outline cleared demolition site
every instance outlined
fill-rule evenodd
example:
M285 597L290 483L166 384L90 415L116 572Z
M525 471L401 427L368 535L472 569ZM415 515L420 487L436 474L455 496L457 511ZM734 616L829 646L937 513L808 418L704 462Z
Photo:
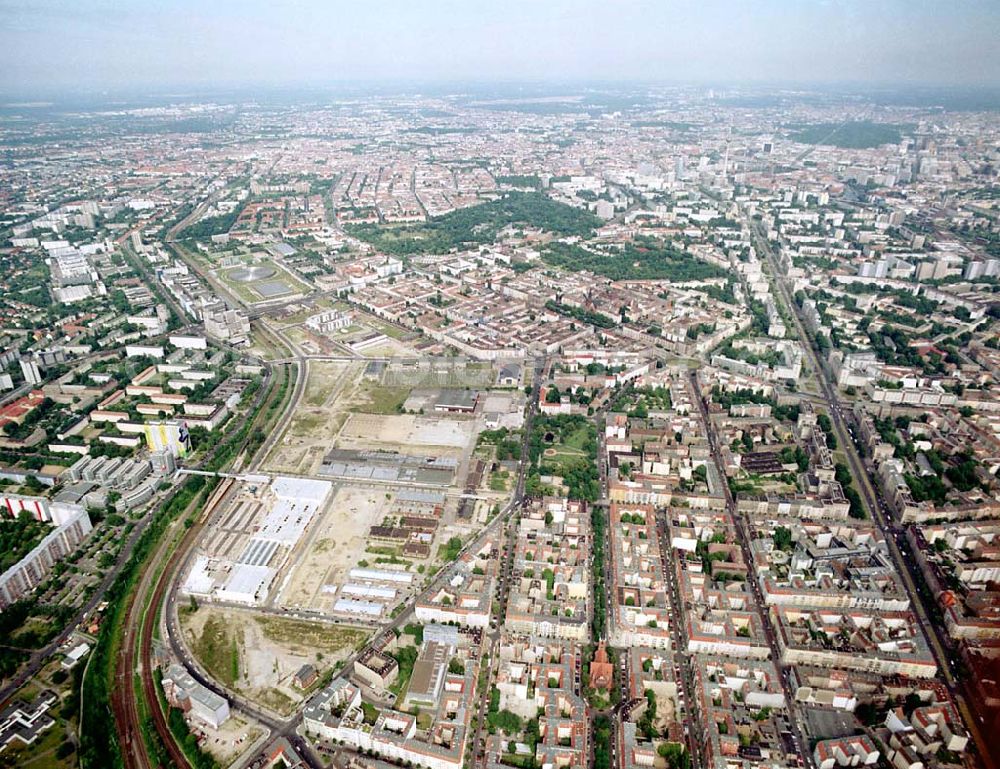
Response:
M326 675L399 611L510 498L517 458L497 451L492 437L503 434L510 445L520 433L526 398L522 387L497 385L497 366L450 358L432 358L411 361L311 360L302 397L257 473L236 478L215 511L179 582L182 634L197 658L222 680L279 713L292 709L305 694L291 679L305 663ZM269 649L267 666L251 665L244 649Z

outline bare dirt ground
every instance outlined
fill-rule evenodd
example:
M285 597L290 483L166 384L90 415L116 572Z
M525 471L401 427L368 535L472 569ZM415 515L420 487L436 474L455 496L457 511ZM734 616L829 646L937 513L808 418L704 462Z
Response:
M464 490L478 433L484 427L486 416L400 413L415 386L472 386L478 382L493 382L493 367L478 365L458 366L450 361L392 364L370 376L366 361L313 361L309 364L309 377L300 404L263 464L263 471L316 477L326 454L332 449L375 450L422 456L449 457L458 462L453 485ZM434 563L402 558L398 544L368 541L369 528L381 523L390 510L394 488L347 481L337 484L338 489L322 515L311 524L285 569L276 578L277 591L272 607L331 612L351 569L363 561L375 568L408 568L415 576L422 568L428 575ZM506 483L503 489L484 490L485 499L477 500L470 519L456 520L458 501L453 489L445 507L436 545L455 535L464 537L488 519L492 509L506 499L511 488ZM490 394L489 407L502 416L522 418L523 396L519 391ZM288 692L272 686L278 710ZM387 611L407 594L401 589L394 601L387 601ZM414 588L427 576L415 577Z
M390 365L379 382L365 377L365 362L312 361L305 393L285 432L277 442L263 465L266 471L315 475L326 452L331 448L377 449L407 453L460 457L464 466L472 449L477 431L482 428L482 419L455 418L448 415L399 414L416 383L432 378L446 384L467 383L492 376L490 369L476 366L442 372L412 371L401 365ZM521 417L521 400L517 394L498 393L489 397L489 407L504 416Z
M383 342L378 345L360 351L363 356L371 358L392 357L403 357L415 355L415 350L404 343L387 337L386 341Z
M218 729L204 728L196 720L191 723L192 732L202 737L201 748L211 754L221 766L226 767L232 765L253 742L263 735L264 731L259 727L250 725L243 719L233 716Z
M323 675L367 639L370 631L244 611L203 605L195 612L182 615L181 622L186 641L194 654L209 672L225 681L229 672L216 670L220 662L206 653L205 629L223 627L225 638L220 640L226 648L233 649L233 658L221 659L222 665L239 670L232 687L250 698L282 714L289 714L307 695L292 685L292 678L303 664L312 664Z
M277 600L280 605L290 608L308 608L330 612L336 597L335 593L323 591L324 586L341 587L347 582L348 571L365 558L366 537L371 526L381 522L391 503L391 495L380 489L352 487L340 487L322 519L314 522L310 536L290 573L290 577Z
M656 697L656 719L654 723L655 728L661 733L665 732L668 727L676 721L676 703L675 699L676 693L676 687L671 684L659 684L652 687Z
M347 417L348 410L364 370L364 363L313 361L310 365L309 379L303 397L284 434L276 443L264 464L265 469L275 472L288 472L307 475L314 474L326 452L334 445L337 435Z
M474 422L447 418L409 415L384 415L352 414L340 431L338 438L338 447L355 449L376 448L410 454L431 453L437 455L457 456L471 443L477 430Z

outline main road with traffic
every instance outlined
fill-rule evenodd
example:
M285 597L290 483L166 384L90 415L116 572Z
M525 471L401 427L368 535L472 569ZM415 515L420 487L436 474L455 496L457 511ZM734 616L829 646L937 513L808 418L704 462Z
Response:
M841 449L847 458L852 476L859 488L867 511L883 533L891 558L902 580L919 623L932 651L942 678L961 713L986 769L996 769L995 754L996 742L982 733L983 717L971 709L965 682L956 677L949 639L943 627L930 621L917 586L917 580L921 579L914 560L905 558L902 551L906 544L904 528L895 523L873 486L870 473L858 454L852 436L846 428L846 419L836 386L832 383L826 366L819 356L811 336L807 334L801 318L800 309L794 300L772 247L761 225L748 217L757 251L764 255L771 273L771 282L794 325L805 351Z

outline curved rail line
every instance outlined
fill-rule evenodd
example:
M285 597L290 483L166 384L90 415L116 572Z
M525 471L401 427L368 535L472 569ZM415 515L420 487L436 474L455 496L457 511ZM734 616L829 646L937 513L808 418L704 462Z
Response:
M226 479L212 493L212 497L197 520L187 531L156 578L152 596L140 619L143 606L136 598L147 593L156 572L152 570L147 571L130 605L126 644L118 677L119 685L112 697L112 707L121 731L123 755L127 769L152 769L153 765L147 756L141 728L141 719L132 679L138 664L143 696L149 707L155 728L161 737L174 767L184 767L190 764L172 736L166 716L161 707L151 664L153 637L161 606L175 568L191 543L199 536L208 517L233 483L233 479ZM165 542L157 552L160 556L170 545Z
M152 672L152 638L162 602L174 570L204 526L204 522L232 483L232 479L225 479L216 489L198 519L187 531L160 572L145 614L141 615L142 603L136 600L148 594L155 571L147 568L138 587L129 598L124 644L116 675L117 686L110 699L126 769L155 769L148 756L142 732L142 721L133 682L134 673L139 670L143 697L147 704L156 730L165 746L174 767L189 767L190 763L172 735L164 712L160 705ZM272 395L269 370L252 408L248 410L237 429L241 429L247 420L259 413ZM161 544L154 553L162 558L167 544ZM213 456L224 444L220 443L200 465ZM191 504L197 504L197 495Z

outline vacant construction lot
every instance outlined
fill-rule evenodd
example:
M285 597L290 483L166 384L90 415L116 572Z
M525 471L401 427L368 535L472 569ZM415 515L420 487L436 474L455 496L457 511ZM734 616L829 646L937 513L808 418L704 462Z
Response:
M470 449L476 430L476 423L468 419L457 419L446 416L402 414L401 410L412 390L408 384L385 384L364 376L366 363L362 362L328 361L311 361L309 368L309 378L302 398L283 436L276 443L264 465L265 470L311 475L316 473L325 453L332 448L374 449L407 453L458 456Z
M292 609L304 608L330 612L337 596L331 588L338 588L346 583L349 570L357 565L365 550L368 532L371 526L381 522L391 505L392 495L382 489L347 487L339 488L323 516L314 522L310 539L296 556L287 583L276 599L279 605Z
M357 396L351 407L351 411L373 414L394 414L400 412L410 392L410 388L403 386L389 386L379 385L370 381L365 381L357 390Z
M259 726L252 725L238 716L234 716L227 720L219 729L201 728L195 723L194 728L201 738L201 746L203 750L211 754L223 768L232 765L236 760L253 742L265 733Z
M276 443L264 464L265 469L276 472L289 472L306 475L315 473L324 455L334 444L336 437L348 414L350 405L356 397L356 391L364 370L364 362L312 361L309 367L309 376L303 396L283 436Z
M229 687L234 687L239 679L240 673L240 651L236 631L225 618L213 610L201 608L189 616L191 633L188 639L195 657L213 677Z
M339 448L361 449L372 448L409 454L457 455L472 443L477 428L473 421L429 416L352 414L340 431L337 442Z
M196 659L214 678L251 699L284 715L290 714L305 695L292 684L293 676L303 664L313 664L322 675L346 657L368 638L368 631L246 611L203 606L192 612L185 608L180 616L184 637Z

